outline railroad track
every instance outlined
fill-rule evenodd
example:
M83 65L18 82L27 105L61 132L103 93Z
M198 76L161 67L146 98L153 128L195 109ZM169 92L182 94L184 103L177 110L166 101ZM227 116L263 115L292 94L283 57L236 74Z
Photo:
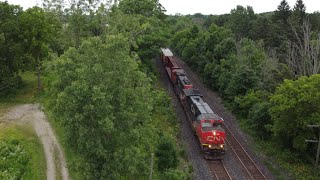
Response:
M267 179L257 166L249 155L227 126L223 126L225 127L225 131L227 136L226 141L227 142L229 151L232 150L233 152L236 156L240 163L243 167L245 175L247 179L260 180L265 180Z
M217 180L228 180L232 179L226 168L221 160L217 160L219 161L208 161L208 164L210 168L213 172L214 175Z

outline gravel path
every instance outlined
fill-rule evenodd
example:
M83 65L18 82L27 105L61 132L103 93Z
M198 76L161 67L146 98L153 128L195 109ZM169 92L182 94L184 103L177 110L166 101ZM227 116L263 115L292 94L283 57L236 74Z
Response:
M65 158L62 150L48 121L39 104L26 104L20 105L14 107L7 112L2 119L6 121L13 122L20 124L31 124L34 128L40 140L43 145L43 148L45 152L47 167L47 180L52 180L59 179L68 180L69 176Z

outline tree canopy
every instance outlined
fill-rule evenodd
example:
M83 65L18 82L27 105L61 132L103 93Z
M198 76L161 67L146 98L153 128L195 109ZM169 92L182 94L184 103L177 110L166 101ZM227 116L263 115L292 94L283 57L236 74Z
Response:
M273 126L272 131L277 138L277 140L281 141L281 144L289 148L300 151L305 151L308 145L303 141L309 138L313 138L314 133L308 129L307 124L320 124L320 114L319 110L320 106L320 74L307 77L302 77L295 81L291 80L286 80L282 85L277 88L274 95L271 96L271 101L272 105L270 109L270 113L272 117L273 121Z

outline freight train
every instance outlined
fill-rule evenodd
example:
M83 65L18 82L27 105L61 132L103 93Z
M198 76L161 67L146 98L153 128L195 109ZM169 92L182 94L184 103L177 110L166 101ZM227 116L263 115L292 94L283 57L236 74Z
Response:
M194 85L190 80L184 70L180 67L178 65L174 57L172 52L167 48L161 48L160 59L173 85L175 93L178 96L181 103L187 116L189 122L194 132L200 143L201 148L204 155L205 159L220 159L222 158L226 148L225 145L225 132L222 126L223 124L223 119L215 113L211 108L205 101L202 95L198 89Z

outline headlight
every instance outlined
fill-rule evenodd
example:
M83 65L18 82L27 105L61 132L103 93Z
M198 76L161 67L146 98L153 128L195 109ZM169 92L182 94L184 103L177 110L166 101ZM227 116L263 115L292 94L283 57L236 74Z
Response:
M223 148L224 146L225 145L221 144L220 147Z
M210 148L213 146L209 145L207 146Z

